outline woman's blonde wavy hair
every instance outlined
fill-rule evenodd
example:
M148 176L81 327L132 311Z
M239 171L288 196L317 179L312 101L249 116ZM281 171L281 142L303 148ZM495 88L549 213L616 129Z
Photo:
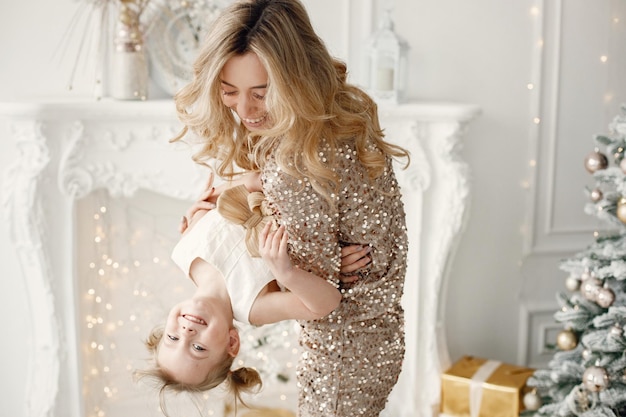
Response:
M364 91L346 82L347 69L344 63L332 57L323 42L314 31L305 8L299 0L241 0L231 5L214 21L193 68L194 79L174 96L177 112L185 128L173 141L180 140L191 130L203 139L203 148L193 156L198 163L213 159L218 161L217 174L223 177L237 176L235 167L253 171L260 169L271 153L282 169L296 178L308 177L315 190L331 201L330 195L338 188L339 177L330 167L334 161L322 161L319 153L322 140L330 147L329 158L343 141L354 141L359 159L372 179L381 176L387 165L387 157L404 158L409 162L409 154L404 148L386 142L379 124L376 104ZM225 64L231 57L255 52L268 72L268 85L265 102L268 112L269 127L263 131L251 132L238 122L230 109L223 104L220 74Z

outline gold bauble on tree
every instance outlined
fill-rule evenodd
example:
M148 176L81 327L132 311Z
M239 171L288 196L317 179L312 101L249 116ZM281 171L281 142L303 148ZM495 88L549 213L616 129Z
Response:
M616 214L617 218L624 223L626 223L626 197L621 196L617 203Z
M561 350L566 351L574 349L578 344L578 338L575 332L570 329L565 329L558 334L557 339L557 345Z
M602 286L602 282L599 278L592 277L583 281L580 287L580 292L582 296L591 301L595 301L598 293Z
M526 409L529 410L534 411L538 410L541 406L542 402L541 398L537 392L536 388L526 393L523 398L523 403Z
M599 392L605 390L610 384L609 377L606 369L598 366L591 366L584 371L583 376L583 384L586 389L592 392Z
M614 291L610 288L602 287L598 292L596 296L596 302L600 307L604 308L608 308L614 303L616 295Z
M585 168L589 173L593 173L599 170L607 169L608 165L608 158L604 154L600 152L596 149L585 157L584 164Z
M601 189L597 188L596 188L592 190L591 190L589 194L590 198L592 202L596 203L602 200L603 196L603 193Z

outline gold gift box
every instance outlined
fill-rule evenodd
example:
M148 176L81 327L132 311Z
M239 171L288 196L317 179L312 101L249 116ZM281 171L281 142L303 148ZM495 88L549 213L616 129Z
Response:
M517 417L524 408L522 399L526 389L526 382L535 370L529 368L512 365L469 356L464 356L450 367L442 376L441 391L441 412L448 415L463 417ZM477 416L472 416L470 406L470 393L472 384L480 384L480 402ZM477 374L484 374L487 366L494 370L482 381L479 376L476 380Z

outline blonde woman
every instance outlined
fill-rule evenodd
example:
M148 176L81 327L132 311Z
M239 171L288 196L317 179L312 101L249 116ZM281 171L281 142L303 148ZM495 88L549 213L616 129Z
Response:
M191 130L203 139L203 149L193 157L200 162L209 159L218 159L217 174L237 181L234 168L261 172L262 187L270 209L289 237L290 259L297 268L322 277L342 291L341 303L329 315L315 319L302 319L299 341L303 351L297 370L299 390L299 416L378 416L399 376L404 355L404 321L401 300L406 269L407 241L403 203L392 165L393 158L409 159L406 151L385 141L379 124L376 103L360 89L347 83L346 66L332 57L313 29L305 9L299 0L245 0L235 2L215 21L194 65L194 79L175 96L179 118L186 126L179 139ZM341 242L354 242L370 246L372 261L355 282L341 283ZM214 195L194 206L192 210L214 202Z

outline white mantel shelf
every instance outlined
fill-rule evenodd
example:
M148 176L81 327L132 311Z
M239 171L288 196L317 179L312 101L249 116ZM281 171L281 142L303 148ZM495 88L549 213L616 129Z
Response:
M175 120L175 105L173 100L122 101L105 98L100 100L73 98L67 98L62 100L46 99L39 99L31 101L0 102L0 117L21 118L43 117L45 120L57 117L70 117L85 119L92 119L101 117L106 114L116 118L128 118L132 116L143 116L153 118L160 116Z
M170 144L168 140L181 130L172 100L125 101L77 99L0 103L0 121L9 123L11 138L0 138L0 146L13 146L18 156L9 167L4 168L3 203L13 245L20 263L30 306L33 347L27 370L25 415L36 417L81 417L85 415L81 394L81 351L78 338L77 293L75 259L75 201L98 189L107 189L113 197L129 197L142 188L182 200L192 200L201 192L207 172L191 162L191 149L182 143ZM447 272L465 223L470 192L469 169L458 153L468 125L481 112L476 105L416 102L379 108L380 119L388 140L409 149L413 161L408 169L397 171L405 202L409 235L409 260L404 302L406 312L407 354L400 380L390 399L387 415L397 417L430 417L437 414L441 372L450 364L443 326Z

